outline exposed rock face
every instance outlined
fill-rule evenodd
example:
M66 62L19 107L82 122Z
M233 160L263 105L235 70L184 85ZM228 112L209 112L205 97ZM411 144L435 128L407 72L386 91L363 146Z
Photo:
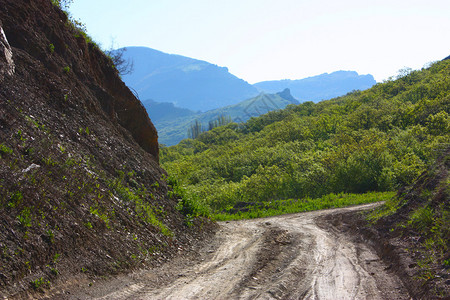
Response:
M0 22L0 82L1 82L4 76L7 75L11 75L13 74L15 69L14 62L12 58L12 51L10 46L8 42L3 29L1 19Z
M86 42L83 36L74 32L68 33L70 28L66 28L67 17L63 12L52 5L50 1L45 0L21 1L5 0L0 13L0 17L3 22L3 28L1 40L0 61L3 65L1 69L3 73L10 74L14 71L11 47L22 50L41 62L54 76L64 68L73 72L76 78L70 78L72 89L81 83L89 86L92 97L89 102L94 105L103 109L108 115L131 133L133 137L143 149L150 153L158 160L158 153L157 132L141 103L124 84L109 60L95 45ZM6 36L10 43L6 41ZM72 36L64 36L68 34Z
M85 276L104 276L126 271L133 268L160 263L183 249L187 249L206 232L199 230L200 220L196 219L193 227L187 227L184 215L175 208L179 198L169 191L166 172L159 167L157 133L144 108L121 80L111 62L104 54L67 20L67 16L49 0L0 0L0 16L2 32L0 36L0 289L0 299L24 298L41 290ZM208 228L209 221L204 220L203 229ZM42 298L44 294L40 294L32 298Z

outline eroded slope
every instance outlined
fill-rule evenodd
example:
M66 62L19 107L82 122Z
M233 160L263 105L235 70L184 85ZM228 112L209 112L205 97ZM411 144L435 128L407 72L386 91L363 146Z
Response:
M49 0L0 0L1 50L0 63L0 296L24 297L28 293L39 292L76 275L107 275L145 264L154 264L170 256L180 245L187 249L198 236L197 225L202 222L196 219L193 226L187 228L184 217L175 207L178 201L176 196L169 192L165 172L159 167L157 133L144 108L123 83L111 62L85 35L68 21L66 15Z

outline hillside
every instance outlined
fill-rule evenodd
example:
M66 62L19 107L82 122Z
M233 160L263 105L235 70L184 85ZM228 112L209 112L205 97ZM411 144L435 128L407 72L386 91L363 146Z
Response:
M127 47L124 53L124 59L134 61L134 71L130 74L123 76L124 82L138 92L140 100L151 99L158 102L169 102L174 104L178 107L185 108L195 111L206 111L237 103L258 94L257 89L243 80L229 73L227 68L214 65L207 62L178 55L167 54L153 49L142 47Z
M142 102L143 105L146 109L152 121L157 127L158 133L161 129L156 125L160 122L177 119L178 118L182 118L192 116L198 114L190 109L176 107L173 103L165 102L158 102L151 100L146 100ZM164 139L160 132L159 134L159 140Z
M217 213L234 212L243 207L257 204L274 206L285 204L302 206L303 198L306 206L314 206L314 200L333 193L332 199L340 199L340 193L388 192L412 183L439 155L439 149L447 147L450 141L450 60L435 63L426 69L411 72L363 91L355 91L341 97L317 103L308 102L253 118L243 124L233 123L202 134L195 140L185 140L175 146L162 149L162 165L185 186L211 207Z
M191 194L210 206L216 219L227 220L263 217L385 200L385 204L367 214L344 213L334 214L314 219L332 233L345 232L352 241L375 248L380 259L365 260L365 266L372 276L376 276L375 265L380 262L387 264L383 269L397 275L414 299L448 299L450 294L449 285L449 215L450 183L449 179L450 123L450 59L432 64L429 68L407 73L363 91L355 91L341 97L318 103L308 102L253 118L243 124L229 124L201 134L195 139L187 139L175 146L162 148L161 155L163 165ZM273 219L266 219L264 227L273 225ZM281 219L288 219L292 214Z
M354 90L364 90L373 86L376 82L372 75L360 75L356 72L352 71L337 71L329 74L327 73L302 79L294 80L280 80L259 82L253 85L259 90L270 93L273 93L288 88L290 89L293 96L301 102L310 101L317 102L322 100L326 100L343 95Z
M441 155L434 164L421 174L413 184L400 189L397 196L388 201L386 205L370 213L367 217L373 224L366 230L366 237L372 240L376 240L380 246L378 250L386 259L391 261L395 270L400 274L411 293L416 299L447 299L450 295L450 288L448 281L450 262L450 181L449 173L450 165L450 148L440 153Z
M205 240L211 223L205 218L196 218L203 213L187 199L180 201L167 182L167 174L158 164L159 149L157 133L144 108L121 80L111 61L91 40L58 6L58 1L42 0L0 0L0 165L0 298L44 297L41 293L55 285L74 284L83 278L93 284L96 277L120 273L134 268L158 264L184 249L187 250L199 240Z
M207 130L209 122L213 121L222 116L229 118L235 122L239 123L244 122L252 117L256 117L271 111L281 109L291 104L298 104L297 100L293 98L288 89L281 92L273 94L261 93L258 96L247 99L236 104L223 107L205 112L199 112L195 113L191 111L174 107L166 103L158 103L151 101L144 101L143 104L154 121L155 125L158 130L160 143L169 146L177 144L182 140L188 138L188 131L192 124L196 121L200 122L205 131ZM159 117L157 115L159 110Z

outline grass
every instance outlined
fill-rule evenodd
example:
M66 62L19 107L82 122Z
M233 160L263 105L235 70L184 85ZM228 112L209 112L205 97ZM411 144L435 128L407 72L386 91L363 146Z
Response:
M394 197L394 193L393 196L390 198L386 200L384 205L377 208L368 213L367 217L366 218L372 225L380 219L387 216L394 214L397 210L403 203L404 202L402 198L400 197Z
M151 224L157 228L159 228L162 234L169 237L173 236L173 232L164 224L156 217L155 211L151 204L146 200L146 196L152 198L154 195L149 195L145 189L143 190L140 189L136 190L126 187L122 184L123 176L123 171L120 180L119 178L110 183L110 188L115 191L116 195L123 201L133 205L135 213L144 221Z
M214 214L213 218L218 221L249 219L273 216L278 215L310 211L333 208L338 208L353 205L364 204L382 201L386 201L392 198L395 194L395 192L371 192L363 194L348 194L344 193L336 194L331 193L320 198L312 199L311 198L280 200L267 202L249 207L249 210L245 212L241 211L235 213L219 212Z
M198 195L190 191L183 186L173 177L169 177L167 180L169 185L174 190L169 192L169 197L174 197L179 199L176 209L182 213L185 217L185 223L188 225L192 225L192 220L197 217L202 216L207 218L211 218L211 210L209 206L200 199Z
M42 290L44 288L49 288L50 286L50 281L46 280L42 277L41 277L37 279L30 282L30 283L35 290Z
M0 157L1 159L3 155L12 154L13 152L13 150L7 146L3 144L0 144Z

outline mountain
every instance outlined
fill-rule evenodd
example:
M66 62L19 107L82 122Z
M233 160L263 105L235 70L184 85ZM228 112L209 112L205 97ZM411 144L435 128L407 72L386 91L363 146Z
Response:
M363 91L355 91L340 97L318 103L306 102L262 115L238 126L230 124L202 133L195 139L184 140L174 146L161 148L161 160L164 167L186 188L196 192L201 199L212 208L215 218L223 220L258 217L330 207L338 207L351 198L353 204L384 200L385 204L362 216L346 214L330 219L330 223L374 247L389 270L397 275L407 288L411 299L450 299L449 271L450 201L450 60L442 60L422 69L408 72ZM360 239L359 233L365 236Z
M76 23L72 22L60 8L61 1L39 0L0 0L0 265L0 299L38 299L43 298L66 299L67 294L52 297L47 293L51 287L73 283L89 286L98 278L160 263L208 236L208 232L214 225L205 216L207 211L200 212L190 199L180 198L169 185L166 172L159 165L159 149L157 132L141 103L123 82L112 62ZM189 227L185 216L189 214Z
M164 102L157 102L150 99L142 102L148 113L151 119L154 124L158 124L167 120L174 120L180 118L186 117L193 116L199 113L185 108L181 108L177 107L172 103ZM161 142L161 135L159 132L159 139Z
M184 139L188 138L188 130L193 122L197 120L201 123L206 130L210 121L213 121L222 116L228 117L234 122L239 123L244 122L252 117L256 117L271 111L285 108L288 104L298 104L298 102L290 93L288 88L283 91L275 94L261 93L257 96L243 101L239 103L221 108L212 110L205 112L195 112L184 109L176 108L172 104L164 103L157 103L151 100L142 102L147 109L158 130L160 143L167 145L174 145ZM159 117L152 117L159 113Z
M306 102L270 112L249 120L239 126L228 124L200 134L193 140L185 140L162 151L162 163L167 170L176 175L181 184L198 192L200 197L218 213L239 204L238 202L259 203L297 199L316 198L332 194L394 191L399 187L411 184L450 144L450 60L445 60L433 64L428 68L408 73L363 91L355 91L343 96L317 103Z
M185 108L196 111L205 111L233 104L258 94L257 88L229 73L227 68L211 64L207 62L178 55L169 54L145 47L127 47L123 54L123 59L133 61L134 71L130 74L124 75L123 79L128 86L136 90L141 100L150 99L159 102L169 102L174 104L178 107Z
M358 75L358 73L353 71L337 71L330 74L326 73L319 75L297 80L289 80L265 81L254 84L254 85L258 90L270 93L282 90L286 88L290 89L293 96L301 102L308 101L319 102L317 101L325 100L344 95L354 90L364 90L373 86L376 82L372 75Z

